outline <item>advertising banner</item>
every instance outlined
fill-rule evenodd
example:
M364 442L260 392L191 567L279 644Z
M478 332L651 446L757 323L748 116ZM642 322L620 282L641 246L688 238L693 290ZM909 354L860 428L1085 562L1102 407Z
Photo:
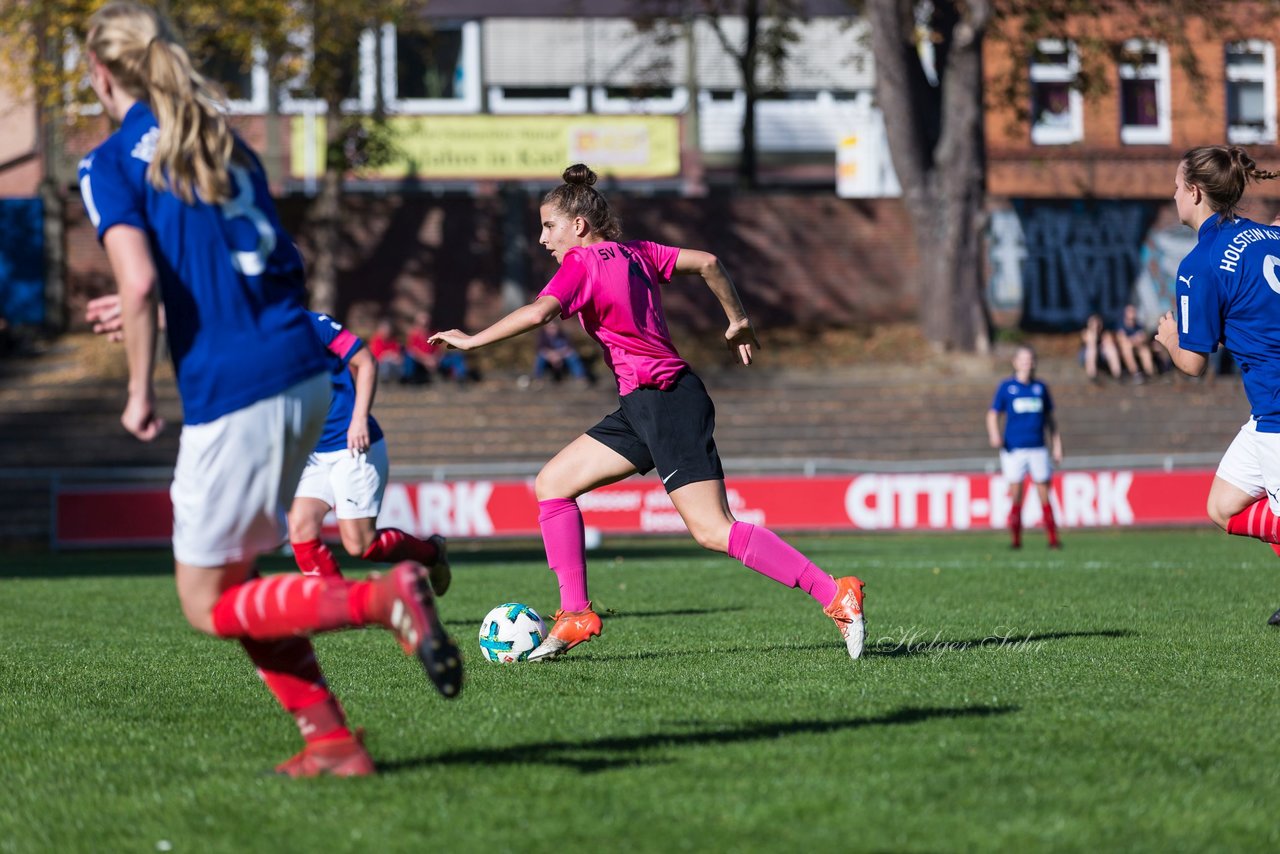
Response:
M679 118L672 116L604 115L532 116L394 116L388 119L397 153L389 164L361 171L362 178L416 178L445 180L502 179L558 179L567 165L584 161L600 174L622 178L668 178L680 175ZM324 117L297 116L292 124L292 174L309 179L323 171Z
M995 530L1005 528L1010 507L1005 483L999 475L960 473L917 474L877 473L860 475L733 477L726 482L731 507L736 518L784 532L923 531ZM1069 471L1056 475L1052 498L1060 527L1067 528L1156 526L1208 524L1203 506L1214 472L1208 469L1170 472L1141 470ZM437 532L454 538L537 537L537 504L531 479L394 482L387 487L378 524L422 536ZM165 545L171 533L171 509L166 489L79 487L65 484L56 495L55 546ZM579 498L585 525L601 534L630 535L683 533L686 529L658 480L646 476L602 488ZM1026 527L1040 523L1040 502L1028 499L1022 508ZM336 526L330 518L326 533L336 535Z

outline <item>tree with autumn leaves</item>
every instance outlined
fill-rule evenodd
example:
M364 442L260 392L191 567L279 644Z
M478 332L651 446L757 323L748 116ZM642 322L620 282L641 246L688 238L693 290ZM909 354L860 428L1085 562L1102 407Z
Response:
M1028 68L1042 39L1067 39L1077 46L1080 66L1075 85L1088 96L1105 95L1115 63L1124 60L1125 40L1137 37L1166 42L1177 67L1193 82L1204 79L1201 61L1189 39L1189 22L1225 41L1248 38L1275 20L1280 0L1221 3L1202 0L849 0L850 11L866 15L876 66L876 101L884 113L891 153L915 232L919 258L920 323L926 338L941 350L982 350L989 343L991 330L984 296L983 267L986 214L985 109L990 100L1027 105ZM213 50L249 61L255 50L266 52L274 88L303 77L310 94L326 103L326 168L311 215L316 249L310 272L314 306L331 310L336 300L335 258L343 177L357 158L377 158L387 145L377 132L381 100L372 121L342 116L356 34L383 23L420 27L425 0L370 0L356 4L325 0L188 0L162 3L161 7L174 19L196 59ZM60 141L70 99L81 91L82 67L64 60L84 38L80 27L101 0L43 0L0 5L0 29L17 49L0 52L0 83L31 91L39 104L47 174L41 190L51 231L60 229L69 179ZM786 29L751 27L767 18L795 14L804 4L787 0L704 0L674 3L651 0L649 12L706 16L747 15L748 39L732 53L747 80L757 62L777 64L789 46ZM1005 74L993 80L983 73L984 47L994 41L1007 59ZM50 264L50 289L60 295L61 261ZM744 131L744 164L754 162L754 134ZM773 32L762 50L750 35ZM62 247L61 233L49 234L48 246Z
M273 115L278 92L288 85L298 97L314 98L325 104L325 170L310 215L315 247L308 274L312 305L319 310L334 310L336 301L336 248L339 244L342 184L351 169L391 156L379 109L372 118L345 116L342 107L354 74L355 50L361 31L388 23L409 28L425 26L420 13L427 0L364 0L358 3L325 0L162 0L155 5L172 20L198 68L231 56L247 72L257 56L265 55L271 89L269 114ZM87 19L105 0L24 0L0 4L0 27L6 49L0 51L0 86L34 101L38 109L44 174L40 191L46 212L46 288L50 326L63 327L65 205L74 183L75 163L69 161L64 141L71 125L95 120L93 113L82 109L93 101L80 52ZM279 143L270 118L268 122L269 147ZM269 165L276 159L268 150L266 159Z

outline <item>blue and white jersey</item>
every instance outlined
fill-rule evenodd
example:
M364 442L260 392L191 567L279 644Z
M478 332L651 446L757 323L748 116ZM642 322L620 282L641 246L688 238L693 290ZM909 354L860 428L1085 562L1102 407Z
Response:
M353 378L348 367L350 359L363 345L362 340L326 314L309 312L314 321L314 329L330 355L329 359L332 375L333 395L321 438L316 447L316 453L347 449L347 435L354 408L356 391ZM371 444L383 438L383 434L375 419L370 415L368 420L369 438Z
M306 312L303 260L280 223L260 164L242 143L230 167L233 197L219 205L183 202L172 192L156 190L145 177L160 132L149 105L139 102L128 111L119 129L80 162L79 181L84 204L100 239L114 226L127 225L143 230L148 236L166 314L168 341L187 424L205 423L276 394L328 368L327 355Z
M1045 383L1034 379L1029 383L1021 383L1015 375L1003 380L997 389L990 408L997 412L1005 414L1004 439L1004 449L1009 450L1024 448L1045 448L1045 432L1047 418L1053 410L1052 398Z
M1176 291L1179 347L1203 354L1212 353L1223 343L1238 363L1258 432L1280 433L1280 230L1245 219L1224 221L1216 214L1200 226L1197 244L1179 265Z

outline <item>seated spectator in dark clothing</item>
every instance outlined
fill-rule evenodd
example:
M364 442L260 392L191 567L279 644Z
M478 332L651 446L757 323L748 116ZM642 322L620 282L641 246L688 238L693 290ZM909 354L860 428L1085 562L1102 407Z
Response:
M415 316L415 321L406 338L407 375L415 382L430 382L433 377L452 379L460 384L475 376L468 372L464 354L459 350L451 350L431 344L429 339L436 331L432 325L430 312L420 311Z
M1081 334L1082 341L1081 358L1086 375L1090 381L1096 381L1098 376L1098 366L1100 358L1104 361L1111 375L1118 380L1122 373L1120 356L1115 333L1106 327L1101 314L1095 313L1090 315Z
M384 318L378 322L375 332L367 341L367 347L377 363L379 380L397 379L402 382L406 381L404 372L406 364L402 347L395 333L391 320Z
M1151 342L1152 336L1139 322L1136 305L1128 304L1124 309L1121 326L1117 331L1115 337L1124 367L1130 374L1134 383L1139 384L1156 375L1157 371Z
M552 320L539 329L533 376L535 381L543 378L549 371L553 380L559 382L566 373L579 382L585 383L590 380L584 363L558 321Z

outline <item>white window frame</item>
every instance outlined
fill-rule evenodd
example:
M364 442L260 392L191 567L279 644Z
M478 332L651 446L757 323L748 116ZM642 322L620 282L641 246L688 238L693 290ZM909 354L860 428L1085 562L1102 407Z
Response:
M228 112L232 114L265 114L268 110L268 99L269 85L267 67L267 57L265 49L259 45L255 44L252 55L252 65L250 71L250 97L245 99L227 99Z
M372 28L361 31L358 43L357 86L357 97L343 100L341 108L345 114L373 112L375 98L376 34ZM306 81L306 71L281 87L280 111L284 114L325 114L328 106L322 98L295 98L290 95L290 89L302 87ZM304 65L309 68L314 61L311 32L308 28L295 35L299 44L303 46Z
M569 95L565 98L526 98L505 96L506 87L498 86L490 86L488 90L489 111L494 114L582 114L587 112L588 104L588 87L583 84L569 87L549 86L537 88L569 88Z
M671 96L664 98L629 98L609 97L606 86L594 86L591 91L591 103L594 112L601 114L677 114L683 112L690 104L688 88L683 86L673 87Z
M1058 83L1075 84L1079 70L1079 56L1075 43L1058 40L1043 40L1038 43L1038 50L1042 53L1066 54L1066 63L1056 63L1032 61L1030 65L1030 82L1033 89L1039 83ZM1031 142L1036 145L1062 145L1083 141L1083 97L1079 90L1072 84L1068 96L1068 107L1069 125L1058 127L1036 123L1033 118L1031 129Z
M1128 63L1119 64L1118 69L1120 80L1155 80L1156 86L1157 123L1155 127L1120 124L1120 139L1123 144L1171 144L1171 121L1170 64L1168 47L1165 43L1140 40L1129 40L1125 45L1125 50L1134 54L1155 53L1156 63L1139 65ZM1123 101L1117 104L1123 121Z
M1229 142L1235 144L1275 143L1276 139L1277 123L1275 55L1274 45L1270 41L1256 40L1227 43L1224 57L1225 75L1228 91L1232 83L1263 83L1264 127L1260 128L1244 125L1228 125L1227 136ZM1260 54L1263 58L1262 69L1233 66L1225 58L1232 54Z
M481 66L480 60L481 46L481 30L479 21L466 21L461 24L462 42L461 62L463 67L462 92L459 98L400 98L398 91L398 65L397 32L393 24L383 25L381 32L384 65L383 70L383 91L388 111L406 114L466 114L479 113L482 107Z

